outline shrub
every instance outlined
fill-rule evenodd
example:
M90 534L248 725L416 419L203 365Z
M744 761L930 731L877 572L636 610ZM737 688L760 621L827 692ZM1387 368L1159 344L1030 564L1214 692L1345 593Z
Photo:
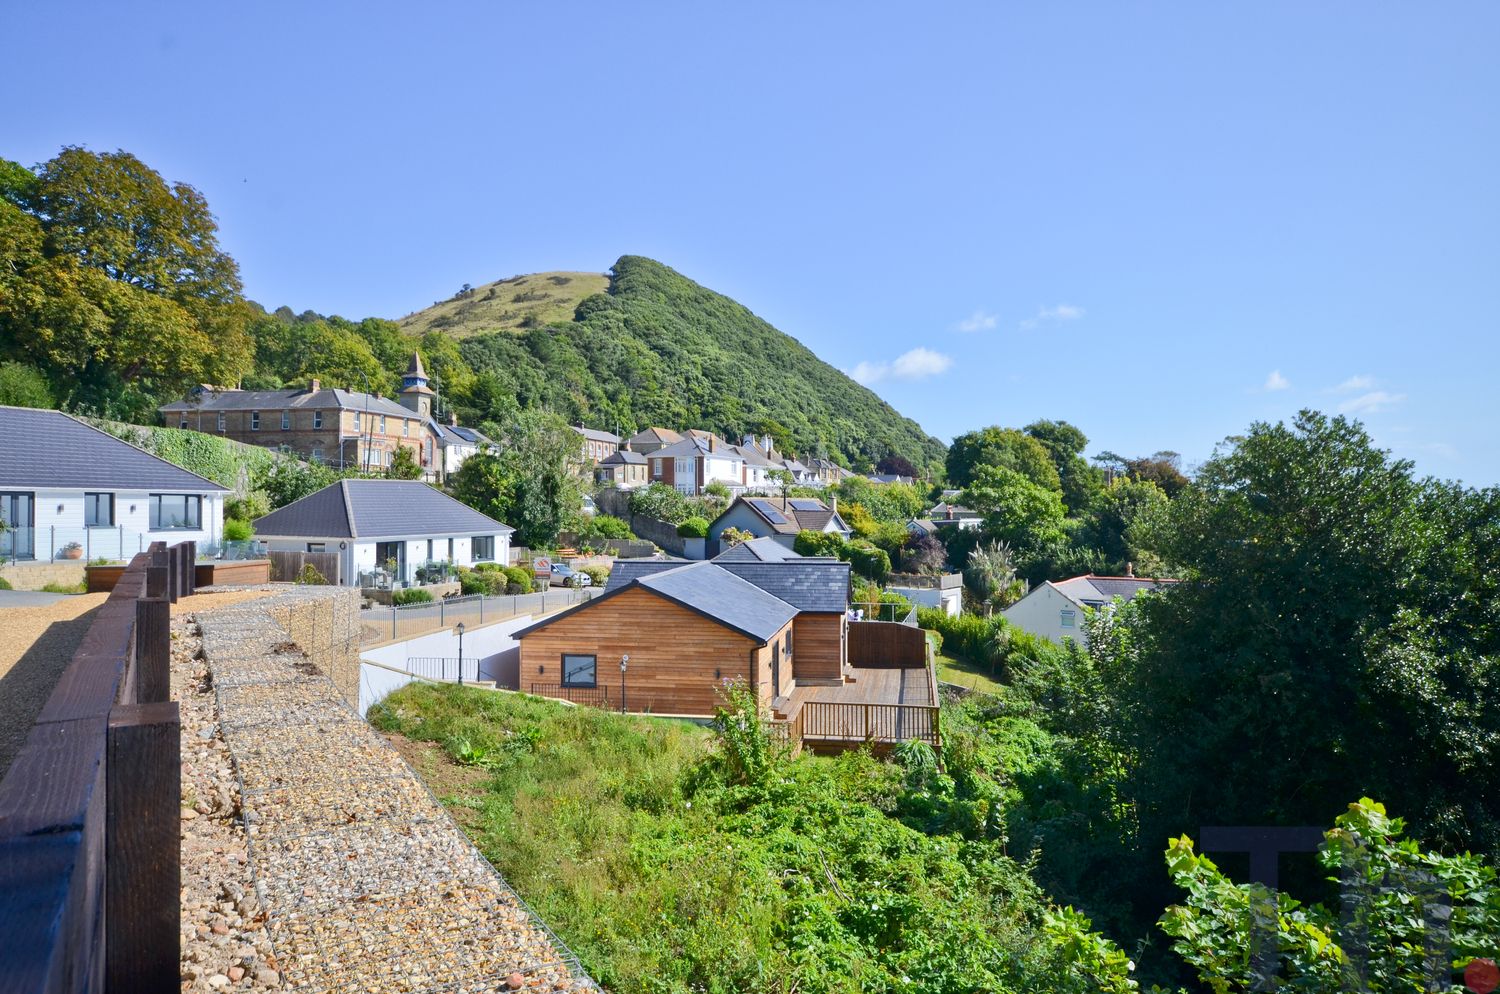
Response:
M85 593L87 589L86 581L81 581L77 583L67 585L56 583L48 583L42 586L41 590L44 592L60 594L78 594Z
M433 602L434 598L429 591L419 588L410 588L395 591L392 597L393 604L398 606Z
M533 590L534 580L532 572L528 569L517 566L515 567L507 567L502 571L507 580L506 593L513 594L522 594L529 593Z
M825 556L848 559L844 552L845 541L837 533L805 530L798 533L794 542L794 551L801 555L810 556Z
M863 542L847 543L845 558L850 562L853 571L878 583L885 581L891 571L891 563L889 555L883 550Z
M677 534L682 537L693 538L707 538L709 529L709 521L702 517L689 517L677 525Z
M690 516L690 512L687 498L672 487L661 483L652 483L646 487L638 489L631 494L629 504L631 513L653 518L675 525Z
M480 570L460 566L457 571L462 595L493 595L504 590L506 583L506 574L493 570Z
M592 538L629 540L633 537L630 527L623 519L605 514L597 514L585 521L578 533L579 539Z
M223 540L229 542L241 542L249 540L253 534L253 527L249 521L235 518L229 518L224 521Z
M2 577L0 577L0 590L9 590L13 589L12 585L6 580Z
M300 585L328 585L329 582L325 576L319 572L313 564L305 563L295 582Z
M595 587L601 588L607 583L610 573L609 567L591 565L579 567L579 571L590 577Z
M474 565L472 568L477 571L487 573L503 573L507 572L507 567L499 563L493 562L482 562Z
M265 492L258 490L253 490L243 496L233 496L225 499L225 519L231 518L251 522L270 513L272 509L269 498Z

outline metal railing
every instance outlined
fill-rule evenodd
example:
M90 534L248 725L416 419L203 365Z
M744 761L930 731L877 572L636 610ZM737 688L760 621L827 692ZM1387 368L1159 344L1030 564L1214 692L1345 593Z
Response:
M426 679L441 682L476 683L481 681L479 670L481 660L477 656L456 657L408 657L405 663L405 672Z
M388 607L369 608L361 613L362 642L366 645L399 640L451 627L461 622L467 625L483 624L527 614L544 613L584 602L603 592L596 588L555 588L529 594L507 595L471 595L438 599L431 602Z
M914 624L916 612L914 607L909 609L903 615L901 605L885 602L851 602L850 611L856 613L860 616L851 620L900 622L906 624Z
M607 686L600 686L591 688L568 686L555 684L531 683L529 692L534 695L569 701L576 704L591 706L607 710L611 708Z

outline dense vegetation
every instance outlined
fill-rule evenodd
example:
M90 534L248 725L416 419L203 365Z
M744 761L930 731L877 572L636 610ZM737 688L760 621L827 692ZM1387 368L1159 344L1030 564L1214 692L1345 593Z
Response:
M958 753L947 754L944 772L927 746L906 749L904 765L883 764L857 752L838 759L787 758L770 746L744 693L726 705L716 749L707 733L688 724L649 718L629 718L522 697L444 686L412 685L370 711L376 726L440 745L447 757L473 772L466 778L429 770L451 792L444 798L489 857L608 987L620 991L805 992L1125 991L1129 988L1125 957L1087 929L1087 921L1049 906L1021 866L1006 856L998 813L998 787Z
M499 331L522 332L538 327L564 324L571 321L579 303L587 297L607 290L610 278L602 273L568 272L549 272L514 276L475 287L465 285L452 297L401 319L400 326L403 333L419 337L435 330L455 338Z

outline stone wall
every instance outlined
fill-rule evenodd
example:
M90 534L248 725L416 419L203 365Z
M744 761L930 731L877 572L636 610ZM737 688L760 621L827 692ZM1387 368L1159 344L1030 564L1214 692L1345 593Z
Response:
M330 678L351 707L357 706L360 668L359 654L361 637L360 616L361 595L355 588L318 587L314 589L327 595L295 600L282 600L269 606L270 613L287 631L291 640L307 654L309 661Z
M645 515L634 515L630 510L628 493L616 489L606 488L600 490L594 497L600 510L626 521L635 535L658 546L671 555L682 556L686 553L684 539L677 534L676 526Z
M0 576L16 590L39 590L47 584L56 584L64 586L74 586L85 581L85 564L81 559L71 561L20 563L0 566Z

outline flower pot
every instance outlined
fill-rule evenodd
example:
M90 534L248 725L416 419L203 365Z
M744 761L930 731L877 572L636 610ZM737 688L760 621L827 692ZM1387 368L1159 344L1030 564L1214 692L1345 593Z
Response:
M80 548L66 548L61 551L61 558L72 560L77 560L82 558L84 551Z

